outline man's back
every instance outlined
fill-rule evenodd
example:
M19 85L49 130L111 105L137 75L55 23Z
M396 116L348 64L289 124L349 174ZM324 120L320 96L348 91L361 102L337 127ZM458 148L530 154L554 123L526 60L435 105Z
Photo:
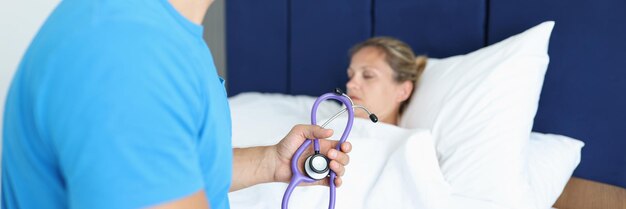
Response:
M229 187L231 170L218 170L231 167L230 120L225 94L216 74L209 52L201 38L202 28L184 19L166 1L158 0L107 1L67 0L60 4L40 30L23 59L11 85L6 104L3 142L2 197L2 208L132 208L156 204L188 195L201 189L205 189L213 208L225 208L228 203L225 195ZM206 118L222 119L220 123L207 122Z

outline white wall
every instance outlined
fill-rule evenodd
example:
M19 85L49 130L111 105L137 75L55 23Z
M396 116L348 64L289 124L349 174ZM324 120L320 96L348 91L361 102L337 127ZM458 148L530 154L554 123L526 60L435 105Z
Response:
M209 9L203 23L204 27L204 38L207 43L210 47L214 60L216 67L218 70L219 75L226 79L226 71L227 65L226 67L225 34L225 5L224 0L215 0Z
M3 116L6 95L10 82L22 56L36 33L47 17L60 0L20 0L18 1L5 1L0 8L0 99L0 116ZM2 132L2 120L0 120L0 135Z
M0 3L0 142L2 138L3 117L6 94L11 80L21 58L35 34L50 13L60 0L9 0ZM3 145L0 143L0 151Z

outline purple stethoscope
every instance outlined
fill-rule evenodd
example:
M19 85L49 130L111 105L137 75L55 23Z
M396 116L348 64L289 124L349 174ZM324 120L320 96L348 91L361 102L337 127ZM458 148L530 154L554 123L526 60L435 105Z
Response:
M335 190L336 190L334 181L336 177L335 173L329 169L329 159L324 155L320 153L320 148L318 139L307 139L298 149L291 160L291 169L293 174L290 182L284 194L282 202L282 209L287 209L290 196L296 186L303 182L310 183L321 180L329 176L330 192L329 209L334 209L335 205ZM337 87L334 93L326 93L316 99L312 108L311 117L311 124L316 126L316 114L319 104L323 101L330 99L338 100L346 106L346 107L325 122L321 127L323 128L329 123L343 113L347 111L349 115L347 124L339 142L335 149L340 150L341 146L346 140L351 130L354 117L354 108L360 108L367 112L372 122L376 123L378 120L377 116L371 113L363 106L354 105L350 97ZM314 145L314 154L308 157L304 164L304 170L307 175L303 175L299 170L297 164L299 159L303 153L313 141Z

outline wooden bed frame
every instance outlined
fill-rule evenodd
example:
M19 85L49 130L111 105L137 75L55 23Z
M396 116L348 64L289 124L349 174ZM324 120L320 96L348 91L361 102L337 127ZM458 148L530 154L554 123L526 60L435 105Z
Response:
M572 177L569 181L560 197L554 205L555 208L562 209L626 209L626 189L619 187L602 183L575 177Z

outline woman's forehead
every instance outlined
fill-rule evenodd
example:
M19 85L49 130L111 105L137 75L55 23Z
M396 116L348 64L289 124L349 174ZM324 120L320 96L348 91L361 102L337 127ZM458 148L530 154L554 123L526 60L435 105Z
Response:
M385 73L391 73L392 71L389 65L385 62L381 63L373 62L369 62L365 63L351 63L349 67L348 68L348 72L372 71L376 72Z

